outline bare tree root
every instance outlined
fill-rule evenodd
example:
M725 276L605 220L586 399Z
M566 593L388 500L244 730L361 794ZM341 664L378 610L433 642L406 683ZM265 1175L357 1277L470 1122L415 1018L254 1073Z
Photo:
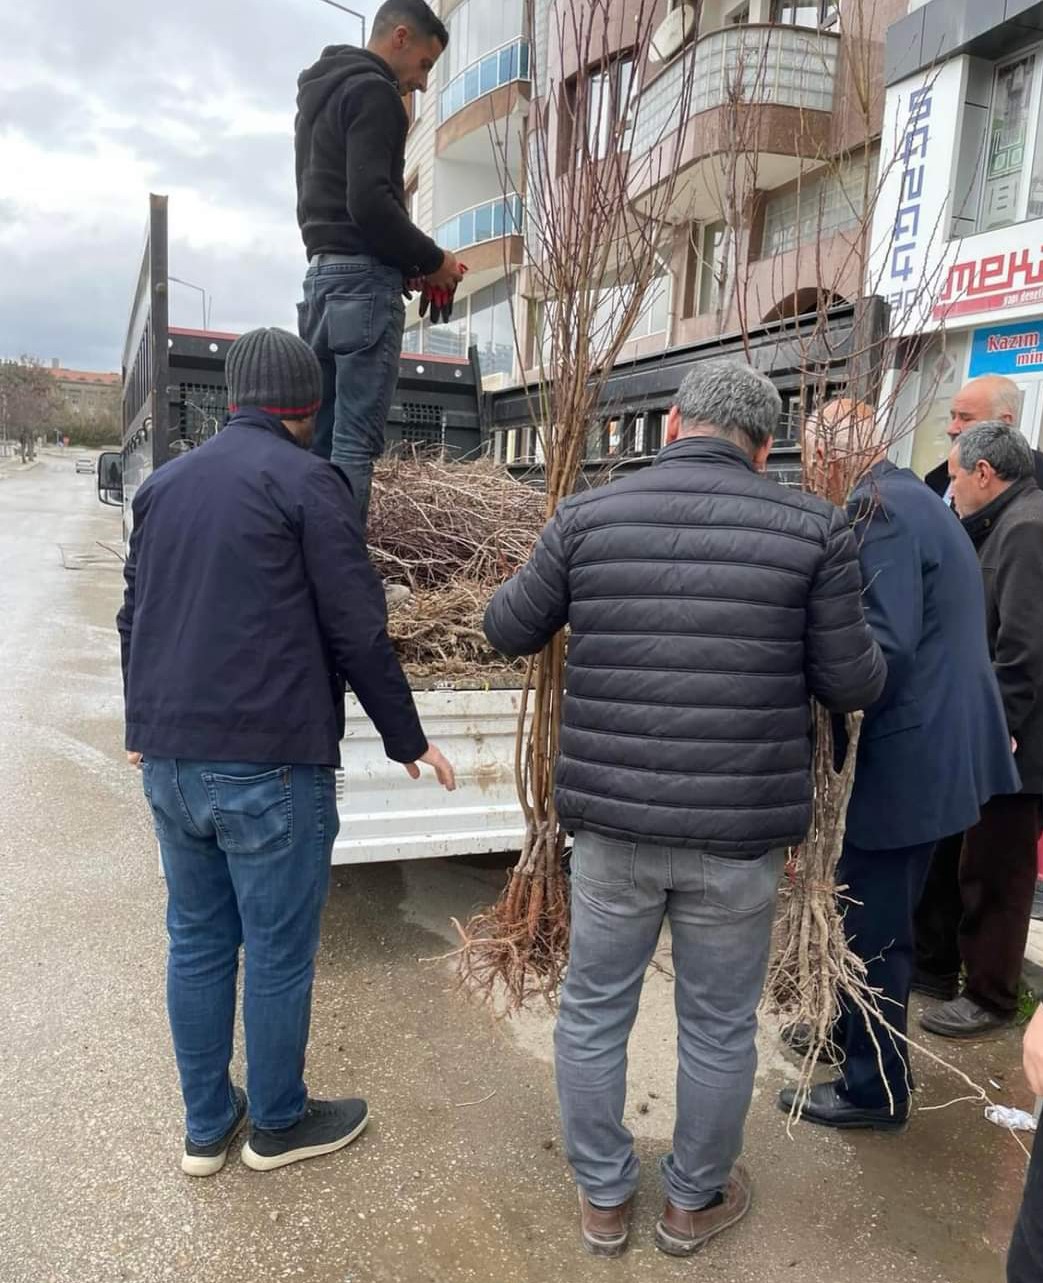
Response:
M503 1003L508 1015L539 999L554 1007L568 955L569 923L569 891L555 834L545 825L528 837L526 847L495 906L472 917L465 926L453 920L462 942L456 954L460 982L468 992L485 1000Z

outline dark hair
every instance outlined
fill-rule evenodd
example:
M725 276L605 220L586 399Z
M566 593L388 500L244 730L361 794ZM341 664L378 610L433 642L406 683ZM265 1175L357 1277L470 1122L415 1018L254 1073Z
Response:
M437 37L444 50L449 44L449 32L445 25L424 0L385 0L374 18L372 30L373 35L379 37L386 35L397 26L406 26L418 33L430 37Z

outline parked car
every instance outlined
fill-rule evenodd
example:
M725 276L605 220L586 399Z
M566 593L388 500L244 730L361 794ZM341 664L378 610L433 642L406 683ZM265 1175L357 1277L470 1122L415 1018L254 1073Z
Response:
M94 461L90 458L85 456L77 459L75 465L75 472L78 474L89 474L93 475L95 470Z

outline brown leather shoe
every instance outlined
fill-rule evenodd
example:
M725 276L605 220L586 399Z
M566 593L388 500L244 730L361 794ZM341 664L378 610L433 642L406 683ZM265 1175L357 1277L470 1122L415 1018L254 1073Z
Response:
M632 1208L633 1196L617 1207L605 1209L594 1207L582 1190L578 1190L581 1213L581 1234L584 1247L590 1254L601 1257L618 1257L626 1250L628 1243L630 1214Z
M664 1212L656 1227L656 1245L662 1252L673 1256L688 1256L694 1254L711 1238L738 1222L749 1210L751 1203L751 1179L744 1164L736 1163L723 1194L723 1202L706 1209L691 1211L678 1208L667 1199Z

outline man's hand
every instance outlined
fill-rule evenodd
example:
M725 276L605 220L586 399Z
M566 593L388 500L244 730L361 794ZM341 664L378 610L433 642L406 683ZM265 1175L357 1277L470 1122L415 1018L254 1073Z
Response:
M453 290L463 278L466 269L462 267L453 253L447 250L444 254L442 263L438 270L430 274L426 279L428 284L436 290Z
M403 291L403 295L406 300L410 301L415 293L420 292L424 286L424 277L414 277L409 279L404 282Z
M142 753L136 752L127 752L127 760L130 766L137 769L140 769L143 757Z
M433 768L440 785L449 792L455 791L456 785L454 768L437 747L433 745L429 745L427 752L419 759L419 763L425 764ZM420 779L421 773L418 762L405 764L405 768L411 779Z
M1036 1096L1043 1097L1043 1005L1040 1004L1026 1032L1023 1045L1023 1067L1030 1087Z

